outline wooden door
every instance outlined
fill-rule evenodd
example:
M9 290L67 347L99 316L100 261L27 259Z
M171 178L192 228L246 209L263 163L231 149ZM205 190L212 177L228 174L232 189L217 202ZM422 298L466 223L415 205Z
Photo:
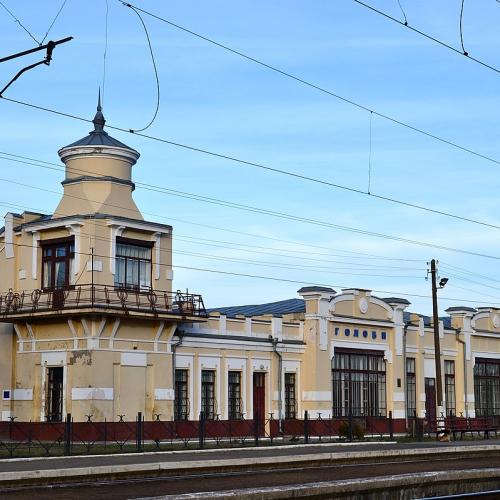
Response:
M63 367L51 367L47 369L47 376L48 380L47 385L46 408L46 419L50 422L59 422L63 420Z
M436 399L435 378L425 378L425 393L426 399L425 403L426 413L426 420L431 423L435 421L436 417Z
M260 436L264 434L265 416L265 373L259 372L253 373L253 417L258 420L259 432Z

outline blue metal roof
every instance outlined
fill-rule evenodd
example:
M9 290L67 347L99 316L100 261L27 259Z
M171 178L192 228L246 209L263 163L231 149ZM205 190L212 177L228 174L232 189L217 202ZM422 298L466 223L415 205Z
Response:
M447 329L451 329L451 317L447 316L441 316L443 317L439 317L439 320L443 321L443 326ZM431 317L429 316L424 315L420 315L423 319L425 328L426 327L430 327L432 323L431 322ZM403 314L405 324L410 322L410 318L411 312L406 311Z
M102 113L100 98L100 91L99 96L97 110L96 114L93 120L94 128L87 136L62 148L62 149L80 146L97 146L101 145L122 148L137 152L128 146L114 138L104 131L104 126L106 121Z
M219 312L228 316L233 317L237 315L251 316L272 315L280 315L292 313L305 313L305 302L303 299L295 298L290 299L274 302L262 304L250 305L234 306L214 308L208 309L207 312Z

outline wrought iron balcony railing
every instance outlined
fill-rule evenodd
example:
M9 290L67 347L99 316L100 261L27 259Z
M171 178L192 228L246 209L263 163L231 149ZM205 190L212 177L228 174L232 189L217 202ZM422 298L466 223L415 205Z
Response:
M38 289L31 291L16 292L11 289L6 294L0 294L0 319L47 313L53 313L84 309L98 309L103 312L125 314L150 314L156 316L173 315L185 317L206 317L207 315L201 295L178 291L174 292L153 290L132 290L114 286L102 285L81 284L67 287L48 290Z

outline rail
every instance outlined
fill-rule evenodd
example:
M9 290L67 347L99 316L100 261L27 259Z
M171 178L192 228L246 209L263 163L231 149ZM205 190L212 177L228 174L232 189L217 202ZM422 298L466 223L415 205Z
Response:
M173 315L206 317L207 315L201 295L178 291L161 291L152 289L140 290L104 285L79 284L62 288L52 289L39 289L17 292L11 289L6 293L0 295L0 317L4 318L50 312L62 312L66 310L83 309L89 308L124 314L137 313L146 313L156 315Z

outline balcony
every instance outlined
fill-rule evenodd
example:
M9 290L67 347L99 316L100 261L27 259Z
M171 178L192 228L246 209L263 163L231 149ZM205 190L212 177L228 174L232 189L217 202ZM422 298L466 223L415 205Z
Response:
M80 284L64 288L50 290L38 289L30 291L15 292L11 289L6 294L0 294L0 322L9 322L34 318L51 318L58 315L68 316L78 314L96 313L115 316L157 319L173 319L194 320L207 317L202 296L180 291L175 292L152 290L134 290L105 285Z

